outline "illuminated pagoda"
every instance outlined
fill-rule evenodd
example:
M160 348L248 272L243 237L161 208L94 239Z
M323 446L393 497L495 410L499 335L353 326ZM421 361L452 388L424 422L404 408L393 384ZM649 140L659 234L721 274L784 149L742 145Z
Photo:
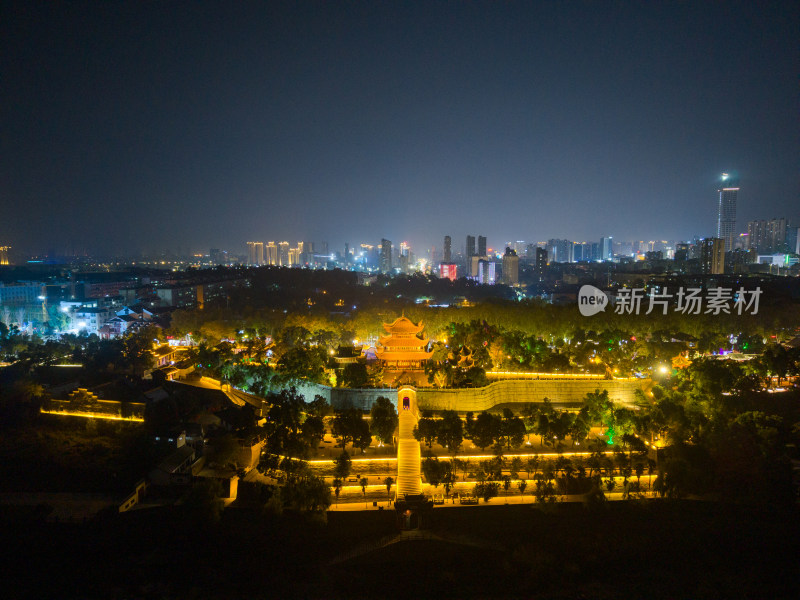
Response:
M421 369L432 356L433 352L426 350L429 340L423 335L423 323L415 324L404 316L400 316L392 324L382 324L388 335L381 336L375 350L376 357L388 368L411 369Z

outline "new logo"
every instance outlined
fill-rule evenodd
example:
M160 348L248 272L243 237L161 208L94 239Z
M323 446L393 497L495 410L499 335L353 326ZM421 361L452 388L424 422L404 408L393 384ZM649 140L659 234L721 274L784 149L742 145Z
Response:
M605 310L609 303L607 295L601 290L591 285L583 285L580 289L578 295L578 301L580 313L584 316L591 316L597 313Z

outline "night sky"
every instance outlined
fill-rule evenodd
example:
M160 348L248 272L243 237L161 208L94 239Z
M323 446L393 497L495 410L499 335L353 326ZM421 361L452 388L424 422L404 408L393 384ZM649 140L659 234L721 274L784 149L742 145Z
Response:
M500 2L229 3L131 2L56 3L19 1L0 5L0 242L28 252L206 251L213 246L244 254L246 240L328 241L333 250L350 241L408 240L419 254L449 233L458 251L467 233L486 235L496 248L508 240L540 241L553 237L592 241L609 234L620 240L683 239L715 233L717 187L721 171L737 172L741 180L737 229L753 218L800 218L800 3Z

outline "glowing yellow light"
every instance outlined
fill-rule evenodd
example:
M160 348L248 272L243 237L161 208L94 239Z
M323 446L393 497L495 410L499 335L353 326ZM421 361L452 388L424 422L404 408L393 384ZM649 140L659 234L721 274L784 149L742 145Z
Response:
M105 420L127 421L132 422L144 422L143 418L134 416L128 417L114 416L101 413L85 412L53 411L42 409L39 411L44 414L50 414L62 416L66 416L88 418L93 418Z

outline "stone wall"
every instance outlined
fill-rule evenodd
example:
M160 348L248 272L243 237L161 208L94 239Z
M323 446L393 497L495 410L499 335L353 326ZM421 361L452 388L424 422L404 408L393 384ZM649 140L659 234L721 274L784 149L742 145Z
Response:
M547 379L545 380L504 380L495 382L483 388L454 389L420 389L417 393L419 407L423 410L453 410L463 413L471 411L476 413L485 410L490 410L498 405L513 403L537 403L549 398L555 406L566 407L578 405L587 394L596 390L608 390L610 399L623 404L632 405L635 400L635 389L647 390L652 384L651 380L637 379L613 380L565 380Z
M597 390L608 390L610 398L618 403L632 405L635 400L635 389L649 390L653 382L648 379L596 379L590 380L570 379L508 380L495 381L484 388L450 389L417 388L417 400L421 410L455 410L461 413L490 410L499 405L518 403L537 403L549 398L557 408L578 407L587 393ZM322 396L337 410L351 407L369 411L378 396L387 397L394 402L397 398L397 388L358 389L336 388L314 384L298 386L297 391L305 396L306 401L311 402L317 394Z
M388 398L395 404L397 400L397 388L350 389L346 388L330 388L330 402L334 409L340 409L352 407L361 409L368 412L378 397L382 396Z

